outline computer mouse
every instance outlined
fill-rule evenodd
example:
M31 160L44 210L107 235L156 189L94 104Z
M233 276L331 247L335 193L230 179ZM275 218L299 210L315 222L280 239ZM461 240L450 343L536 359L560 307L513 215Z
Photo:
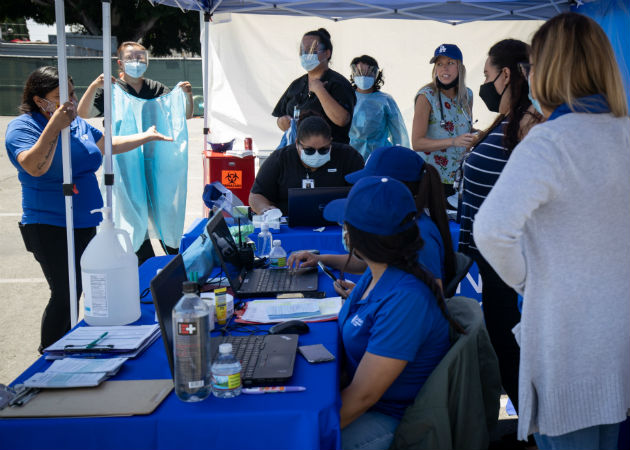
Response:
M301 335L310 332L309 326L305 322L298 320L290 320L283 322L279 323L273 326L269 330L269 334L297 334Z

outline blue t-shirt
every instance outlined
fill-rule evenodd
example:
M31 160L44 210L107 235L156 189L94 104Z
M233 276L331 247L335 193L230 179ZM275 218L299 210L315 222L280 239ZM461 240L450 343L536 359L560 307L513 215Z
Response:
M347 358L349 375L353 377L362 358L366 351L376 355L408 361L406 367L372 409L394 417L401 418L405 410L413 401L426 380L450 347L448 322L438 307L436 299L426 285L414 276L394 267L388 267L373 289L364 300L360 299L372 279L371 270L367 269L345 302L339 314L338 321Z
M45 224L65 227L65 202L63 192L63 175L61 133L59 136L54 156L49 170L40 177L30 176L17 161L17 155L33 147L41 135L48 122L44 116L38 112L30 114L24 114L11 121L6 132L6 147L9 158L18 171L18 178L22 186L23 224ZM97 226L102 219L101 213L91 214L91 210L103 207L103 202L95 173L102 163L102 155L96 144L102 137L102 133L77 116L70 126L70 141L72 172L72 182L78 192L73 195L73 219L75 228L87 228Z
M417 224L420 230L421 237L424 241L424 245L420 250L418 254L418 260L425 268L429 270L434 277L443 280L444 272L444 258L445 258L443 241L437 226L428 215L422 212L417 220Z

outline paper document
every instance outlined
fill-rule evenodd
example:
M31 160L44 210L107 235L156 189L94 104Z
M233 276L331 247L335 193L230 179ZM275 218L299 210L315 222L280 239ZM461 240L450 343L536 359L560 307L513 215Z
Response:
M308 320L316 321L336 318L341 308L342 302L341 297L330 297L332 298L318 299L299 298L289 299L259 300L255 300L248 302L246 311L240 319L247 322L266 323L280 322L291 319Z
M127 358L88 359L82 358L64 358L53 362L51 366L46 371L46 373L56 373L60 372L71 373L90 373L101 372L109 374L112 374L118 371Z
M80 327L75 329L58 341L44 350L46 352L62 352L69 348L76 349L85 348L86 353L91 350L86 347L98 339L96 347L102 348L111 346L112 352L122 352L135 350L139 348L147 341L151 340L156 333L159 333L159 324L152 325L122 326L111 326L107 327L89 326ZM108 334L99 340L104 333Z
M61 388L84 387L98 386L108 375L105 373L100 372L94 373L68 373L46 372L40 372L35 374L25 381L24 385L28 387L43 388Z

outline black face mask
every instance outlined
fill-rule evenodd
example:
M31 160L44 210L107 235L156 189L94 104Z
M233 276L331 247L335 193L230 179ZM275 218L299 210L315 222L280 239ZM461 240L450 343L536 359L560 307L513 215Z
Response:
M499 112L499 107L501 99L503 94L507 88L507 84L501 94L498 93L494 85L494 83L499 77L501 74L500 72L493 81L480 85L479 95L486 105L488 109L492 112Z
M436 84L439 89L446 90L456 87L458 84L458 77L450 83L448 84L444 84L440 81L438 77L436 77Z

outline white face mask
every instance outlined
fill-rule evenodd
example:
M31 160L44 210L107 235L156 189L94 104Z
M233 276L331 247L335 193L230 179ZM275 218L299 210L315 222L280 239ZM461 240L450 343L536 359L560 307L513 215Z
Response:
M306 53L300 55L300 61L303 68L308 72L309 72L316 68L320 63L317 53Z
M139 78L146 72L147 68L147 63L139 61L124 61L124 70L126 74L133 78Z
M375 78L370 76L354 76L353 79L358 88L362 90L367 90L371 88L374 84L375 80Z
M331 151L329 150L325 155L321 155L317 150L313 155L306 155L303 150L300 149L300 157L303 163L312 168L317 168L321 167L329 161L330 161L330 157Z
M42 98L46 103L45 107L41 107L41 109L48 113L53 114L59 106L59 105L45 98Z

